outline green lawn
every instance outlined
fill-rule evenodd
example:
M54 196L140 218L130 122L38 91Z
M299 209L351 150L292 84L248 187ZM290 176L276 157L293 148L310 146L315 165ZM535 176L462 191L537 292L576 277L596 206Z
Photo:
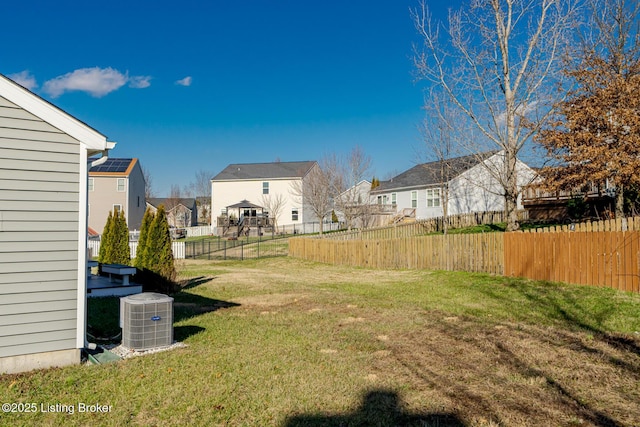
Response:
M322 265L283 257L239 262L185 261L179 266L186 288L175 296L175 336L188 347L98 366L86 365L0 377L2 402L36 403L37 413L0 413L0 426L38 425L177 426L181 425L278 426L329 425L515 426L542 425L640 425L640 296L603 289L562 285L463 273L416 271L380 271ZM96 334L107 336L117 331L117 299L90 302L90 322ZM111 406L109 413L77 413L78 402ZM41 405L73 405L76 413L41 413Z

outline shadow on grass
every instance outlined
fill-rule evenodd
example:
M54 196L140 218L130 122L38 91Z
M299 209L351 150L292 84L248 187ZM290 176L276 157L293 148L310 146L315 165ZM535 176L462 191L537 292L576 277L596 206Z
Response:
M89 338L100 343L116 343L121 341L122 333L119 323L120 317L120 297L103 297L101 298L88 298L87 319ZM174 298L173 307L173 319L175 323L201 315L223 309L236 307L241 304L209 298L187 292L179 291L169 295ZM205 330L201 327L190 325L174 326L174 339L180 341ZM190 280L188 284L181 289L191 289L212 279L202 277Z
M381 389L367 392L363 397L360 407L352 413L340 415L310 414L303 414L290 417L285 420L283 427L345 426L396 426L400 427L419 426L449 426L454 427L465 426L454 414L413 413L402 411L398 394L393 391Z
M602 392L607 383L614 384L619 377L630 377L629 384L640 378L637 361L624 362L623 356L613 358L613 354L593 348L598 357L577 354L588 350L580 346L578 339L560 331L556 333L534 327L523 329L502 325L497 329L474 326L472 321L457 320L430 324L425 330L411 333L394 343L391 353L408 376L407 382L419 390L436 391L459 409L458 418L474 426L479 419L489 420L496 425L510 425L526 418L530 425L564 425L557 417L559 413L565 414L566 419L601 427L615 427L637 424L624 423L637 415L637 406L633 395L623 391L625 386ZM615 402L615 405L598 404L598 399L586 391L594 386L590 381L600 382L598 396ZM602 360L601 365L592 368L592 373L582 376L572 373L584 368L583 362ZM547 363L554 354L570 355L568 359L555 363ZM614 373L623 365L630 370L626 373ZM416 345L423 350L417 352L413 350Z
M239 306L241 304L221 300L213 299L189 293L179 292L172 295L174 299L173 307L174 309L174 322L179 322L199 315L216 311L222 309L230 308Z
M174 326L174 339L177 341L182 341L190 337L198 334L206 330L205 328L198 326L189 325L185 326Z
M186 290L191 289L203 284L208 283L214 279L215 279L215 277L203 276L198 276L200 277L191 278L180 282L179 284L182 290Z
M593 303L590 298L590 288L564 288L552 283L533 284L516 280L510 280L505 286L524 299L527 303L518 305L516 317L524 321L534 324L538 323L536 319L527 315L527 311L534 313L541 313L545 318L557 323L570 330L581 330L592 334L595 339L616 348L633 354L640 355L640 347L636 340L622 334L612 333L606 330L603 325L615 315L619 309L613 297L607 298L603 296L595 298ZM513 304L513 294L505 293L489 287L480 291L487 297L506 305ZM585 347L585 352L593 349Z

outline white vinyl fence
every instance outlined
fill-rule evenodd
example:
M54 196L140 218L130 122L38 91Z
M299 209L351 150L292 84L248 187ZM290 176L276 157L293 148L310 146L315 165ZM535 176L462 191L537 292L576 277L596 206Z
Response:
M172 241L172 250L174 259L185 259L185 245L184 241ZM100 245L100 240L89 240L88 245L90 257L97 257L99 253ZM138 241L132 242L130 240L129 244L130 250L130 254L131 258L135 258L138 244Z
M213 227L209 225L205 225L207 226L203 226L185 227L185 228L187 235L187 237L193 237L208 236L214 234L214 227Z

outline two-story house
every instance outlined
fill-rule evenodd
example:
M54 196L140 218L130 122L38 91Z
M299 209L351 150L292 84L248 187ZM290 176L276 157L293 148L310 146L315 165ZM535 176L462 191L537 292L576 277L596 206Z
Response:
M124 210L126 221L130 230L140 229L146 207L145 192L145 180L139 160L135 158L109 158L106 162L90 168L89 173L88 191L89 199L89 227L102 234L109 212L119 212Z
M211 218L227 214L227 208L244 201L263 208L270 216L275 218L277 226L301 225L306 221L311 222L317 220L305 205L303 200L295 195L294 186L299 185L308 177L311 170L319 167L317 161L300 161L294 162L255 163L245 164L230 164L222 171L212 178Z
M504 169L504 154L494 151L420 164L382 183L370 192L375 203L392 208L396 212L419 219L444 216L443 204L447 203L447 215L453 215L475 212L498 211L503 210L505 201L499 177ZM520 189L531 182L536 175L534 170L518 159L517 163L518 185ZM522 209L522 196L519 195L517 208Z

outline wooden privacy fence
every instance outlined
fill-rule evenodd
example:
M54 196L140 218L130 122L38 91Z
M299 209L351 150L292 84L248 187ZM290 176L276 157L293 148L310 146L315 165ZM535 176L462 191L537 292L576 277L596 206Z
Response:
M375 240L341 240L301 238L294 238L289 240L289 256L331 264L394 269L400 268L467 271L503 274L503 233L486 233L484 234L468 234L423 236Z
M581 231L577 232L566 231L562 232L530 233L505 233L504 238L505 269L504 275L508 276L595 286L604 286L624 291L639 292L640 231Z
M289 256L326 263L375 268L399 268L481 272L540 280L555 281L585 285L609 287L623 291L640 292L640 218L623 219L554 227L528 232L434 235L380 239L340 240L298 237L289 241Z

